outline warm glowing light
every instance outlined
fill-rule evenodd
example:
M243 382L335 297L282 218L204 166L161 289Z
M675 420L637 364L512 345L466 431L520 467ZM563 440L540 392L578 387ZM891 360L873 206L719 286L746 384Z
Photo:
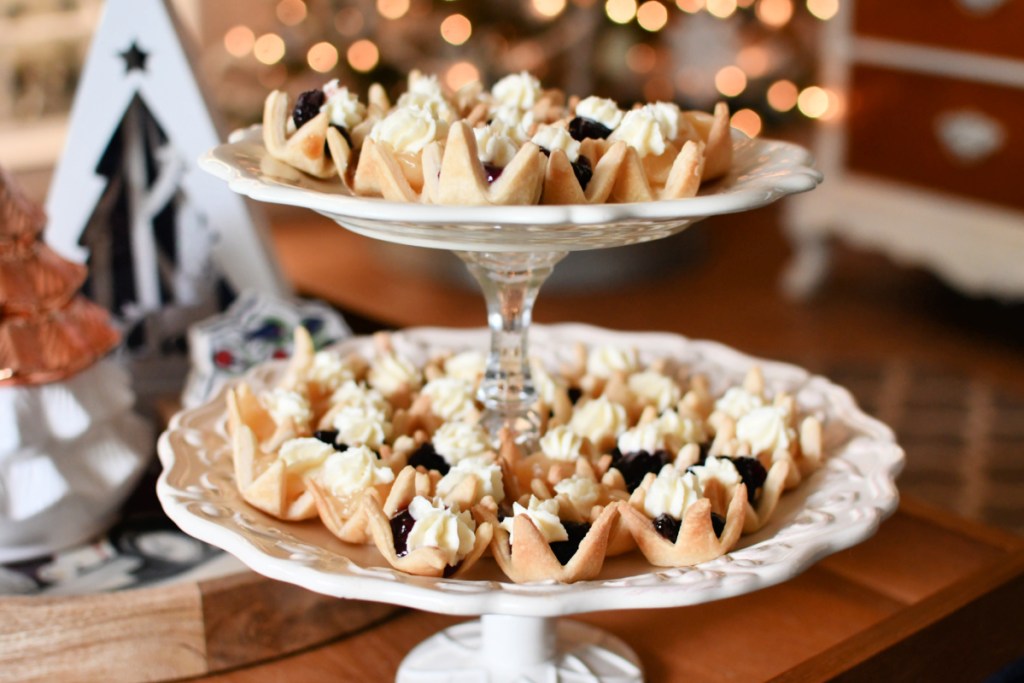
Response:
M255 41L255 36L252 30L246 26L238 25L230 29L225 33L224 40L224 45L227 52L233 56L238 58L243 57L252 51Z
M610 20L616 23L623 24L629 23L636 16L637 8L636 0L607 0L605 4L605 11Z
M664 5L658 0L648 0L639 7L636 14L638 24L644 29L651 32L656 32L662 29L666 24L668 20L668 12Z
M336 30L343 36L350 37L357 35L362 29L365 23L364 18L360 10L354 7L350 7L338 11L334 19L334 25Z
M741 109L732 115L730 121L732 127L736 128L752 138L757 136L761 132L762 126L762 121L760 116L754 111L750 109Z
M799 93L797 101L797 105L802 114L810 118L823 118L828 112L831 99L828 92L823 88L816 86L810 86Z
M394 20L402 17L410 10L410 0L377 0L376 5L378 13L386 19Z
M319 42L311 47L307 53L307 61L310 67L314 70L321 73L325 73L331 70L337 65L339 57L337 49L328 42Z
M676 0L676 6L681 10L688 13L695 13L699 12L705 8L705 0Z
M807 0L806 4L809 12L817 18L824 21L832 18L839 12L839 0Z
M782 79L773 83L768 89L766 95L769 106L778 111L783 112L791 110L797 103L797 99L800 91L794 83L786 79Z
M556 17L563 12L566 6L566 0L532 0L532 6L535 12L541 16L547 18L552 18Z
M727 18L733 14L737 8L737 0L707 0L706 5L707 11L714 16L720 18Z
M762 22L771 27L775 28L779 28L786 25L792 17L794 9L791 0L759 0L755 10L758 17Z
M444 79L447 86L452 90L457 90L465 85L480 80L480 75L479 70L473 64L463 61L454 63L447 69Z
M644 85L643 90L644 98L649 101L671 101L673 98L673 85L670 79L659 76L650 78Z
M758 78L765 75L768 71L770 66L770 62L768 50L760 45L755 44L745 46L740 49L736 56L736 64L751 78Z
M743 8L748 8L754 4L755 0L737 0L738 7Z
M346 53L346 58L351 67L356 70L362 72L367 72L373 69L377 64L379 60L379 49L371 40L363 39L355 42L350 45Z
M733 97L738 95L744 91L747 86L747 76L739 67L731 65L722 68L716 74L714 80L715 86L719 92L728 97Z
M527 39L522 41L510 49L507 53L505 61L508 67L509 71L517 71L526 70L531 72L535 71L541 66L545 56L544 48L536 41Z
M254 55L258 61L264 64L269 65L277 63L284 57L285 51L285 44L282 38L276 34L272 33L267 33L256 39L253 48Z
M307 8L303 0L281 0L276 7L276 14L278 19L284 24L288 26L294 26L302 22L307 17Z
M648 73L655 68L657 60L657 54L655 49L651 46L645 43L636 43L627 50L625 57L626 64L629 69L634 72L640 74Z
M469 39L472 33L472 25L469 19L461 14L452 14L443 20L440 27L440 32L444 40L453 45L461 45Z

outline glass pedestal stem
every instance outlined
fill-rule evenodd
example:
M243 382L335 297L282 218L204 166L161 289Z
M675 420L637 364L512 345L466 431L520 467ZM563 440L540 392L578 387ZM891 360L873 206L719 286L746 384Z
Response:
M488 324L491 331L491 341L485 375L480 388L479 398L485 407L483 422L496 442L503 429L508 428L514 435L516 442L530 448L536 445L540 421L532 408L537 397L529 373L528 336L534 304L540 288L555 266L567 252L457 252L482 288L487 307Z

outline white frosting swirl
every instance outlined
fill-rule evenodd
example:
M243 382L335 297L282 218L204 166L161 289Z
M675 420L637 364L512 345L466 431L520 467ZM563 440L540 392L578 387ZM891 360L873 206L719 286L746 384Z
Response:
M517 74L509 74L498 81L491 87L491 93L496 101L502 105L511 105L521 109L528 109L532 108L542 93L541 83L538 79L527 72L523 71Z
M528 515L547 543L568 540L568 535L566 530L558 516L559 504L557 500L553 499L542 500L531 494L527 508L517 502L513 504L513 515L502 520L500 524L509 534L509 542L514 544L514 518L519 515Z
M644 109L649 109L653 117L657 122L665 139L669 141L675 140L679 135L680 124L682 113L678 105L670 102L658 102L646 105Z
M607 378L618 372L627 373L635 372L639 367L639 360L635 349L625 349L610 345L593 347L588 354L586 364L586 371L589 375L602 378Z
M624 454L644 451L652 454L660 450L665 450L666 446L664 436L658 420L637 425L618 436L617 446L619 451Z
M576 407L569 423L570 428L579 435L588 438L593 443L599 443L604 437L609 436L617 437L628 428L628 417L624 407L611 401L604 395Z
M580 457L583 440L581 436L565 425L559 425L549 429L541 438L539 444L544 455L553 460L566 461L573 461Z
M308 379L326 391L334 391L343 384L354 379L354 373L342 357L336 353L328 351L319 351L314 356L308 374Z
M321 467L327 458L337 451L331 445L312 437L305 437L286 440L281 446L278 452L278 458L283 461L289 473L300 475Z
M485 496L492 496L496 504L500 503L504 498L503 480L501 467L490 456L478 456L465 458L457 462L439 481L437 485L437 494L441 496L447 496L468 477L475 477L481 484L478 490L478 499L472 502L477 502Z
M678 384L671 378L657 372L649 370L632 374L628 377L627 384L629 388L634 394L645 402L654 405L656 409L660 413L678 404L681 398L681 390Z
M701 421L686 417L682 417L674 410L669 409L662 413L658 419L659 427L663 435L669 438L673 438L682 443L704 443L709 438L704 425Z
M785 414L778 408L774 406L764 406L750 411L736 422L736 436L739 441L750 445L752 454L771 453L778 451L788 451L796 437L795 430L788 426Z
M379 450L391 435L391 424L384 419L380 413L366 406L347 406L334 413L331 423L333 428L338 431L337 442L346 444L350 446L363 445Z
M331 123L349 130L357 126L366 118L366 107L359 101L358 96L351 92L345 87L340 86L338 79L333 79L323 86L323 90L327 100L320 108L321 112L327 111Z
M475 384L483 375L486 369L486 357L478 351L469 350L453 355L445 360L443 368L446 375L457 378L469 384Z
M274 422L279 425L291 419L297 426L304 426L309 424L313 417L312 410L307 396L302 392L280 388L275 388L262 395L262 401Z
M592 96L580 100L575 109L576 115L596 122L610 129L615 129L623 119L625 112L619 108L614 100Z
M381 462L373 451L365 446L355 446L341 452L335 451L328 456L324 462L319 475L321 483L336 496L351 496L377 485L389 483L394 480L394 472Z
M715 403L715 410L730 416L737 421L749 412L765 405L765 401L760 395L751 393L741 387L730 387Z
M507 127L501 124L475 127L473 131L476 140L478 151L478 158L483 162L492 164L500 168L507 166L518 151L518 146L512 138L503 132Z
M555 405L559 393L565 391L565 387L549 373L539 361L533 360L530 365L532 383L540 401L550 407Z
M373 413L379 415L382 421L390 419L392 412L392 406L380 392L354 380L350 380L341 384L333 393L330 399L331 406L358 407L369 413Z
M555 493L566 496L578 512L585 517L589 517L591 510L600 498L600 489L598 483L591 478L579 475L574 475L556 483L554 487Z
M447 509L441 501L432 501L422 496L415 496L407 509L415 521L410 530L405 544L409 552L425 547L437 548L443 552L447 566L454 566L468 554L474 546L476 526L471 514L467 511L460 512L456 506Z
M704 488L711 479L715 479L725 486L730 498L733 491L742 481L742 477L732 461L726 457L709 456L702 465L689 468Z
M635 149L641 157L649 155L660 155L664 153L666 148L665 137L660 124L653 111L644 106L643 108L631 110L625 114L622 121L609 137L612 141L622 140Z
M370 386L387 396L406 389L418 389L422 383L422 374L410 360L394 353L388 353L376 358L371 365L367 378Z
M443 133L436 116L430 109L416 106L394 108L386 117L375 123L369 134L370 139L389 145L397 154L418 154L430 143L440 138Z
M571 136L567 129L560 126L544 124L538 127L530 141L547 151L562 150L570 162L576 162L579 156L580 143Z
M702 497L702 488L695 474L682 472L671 465L666 465L661 470L646 492L644 502L644 510L648 517L654 519L661 515L666 514L675 519L682 520L687 508Z
M496 126L507 136L520 145L529 140L535 117L531 111L525 111L513 105L503 105L492 109L490 126Z
M488 434L480 425L466 422L446 422L439 427L431 439L435 451L451 466L466 458L482 456L491 451Z
M421 390L421 395L429 397L432 412L445 420L467 421L475 419L478 413L474 400L472 387L461 380L451 377L439 377L429 381Z

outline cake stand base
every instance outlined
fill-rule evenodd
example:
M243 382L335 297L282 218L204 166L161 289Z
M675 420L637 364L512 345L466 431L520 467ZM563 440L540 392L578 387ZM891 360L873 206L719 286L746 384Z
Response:
M557 620L553 618L494 615L483 615L480 620L461 623L444 630L419 644L403 660L396 677L397 683L637 683L643 682L643 673L638 657L622 640L593 626L569 620Z

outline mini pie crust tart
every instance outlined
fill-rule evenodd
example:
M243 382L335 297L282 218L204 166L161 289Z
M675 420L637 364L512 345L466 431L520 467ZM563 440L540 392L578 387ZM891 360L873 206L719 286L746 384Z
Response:
M686 509L675 542L668 540L655 529L654 522L642 511L647 490L657 476L650 472L622 509L622 518L635 540L640 551L651 564L661 567L679 567L690 566L719 557L729 551L738 540L743 530L747 502L745 485L741 484L736 487L726 512L724 528L720 536L716 535L711 519L712 501L706 497L699 499Z
M393 568L411 574L421 576L457 578L467 572L482 557L492 539L493 525L486 520L482 521L476 510L472 510L476 526L473 548L453 567L449 567L443 552L439 548L421 547L399 556L395 548L394 538L390 521L395 514L407 508L415 497L433 489L434 483L428 474L407 466L398 475L383 505L377 491L368 491L361 501L367 515L369 528L374 544L382 555Z

